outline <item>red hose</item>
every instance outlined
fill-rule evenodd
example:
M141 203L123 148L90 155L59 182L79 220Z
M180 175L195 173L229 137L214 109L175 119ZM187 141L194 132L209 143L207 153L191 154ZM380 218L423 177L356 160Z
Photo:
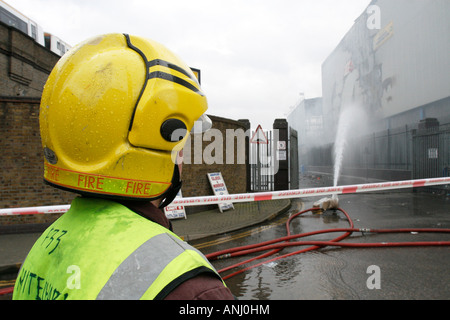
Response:
M287 236L272 240L250 245L232 248L205 255L211 261L240 256L258 252L270 250L271 251L258 256L229 266L218 271L220 273L230 270L253 261L265 258L279 252L284 248L296 246L311 246L294 252L285 254L269 260L258 263L242 269L223 277L224 281L238 274L267 263L309 251L328 246L351 248L368 248L391 247L447 246L450 246L450 241L418 242L395 242L389 243L385 242L379 243L345 243L339 242L355 232L370 233L409 233L413 232L424 233L450 233L450 229L413 228L407 229L374 229L354 228L353 222L348 214L342 209L336 209L343 213L348 220L350 228L338 228L308 232L294 235L291 235L290 228L290 224L292 220L300 215L318 209L312 208L300 212L290 217L286 223ZM328 233L338 233L343 231L344 234L330 241L305 241L289 242L292 240L309 236ZM8 294L13 292L14 287L0 289L0 295Z
M8 288L4 288L0 289L0 296L3 295L10 294L8 293L13 293L14 287L6 287Z
M265 258L277 253L286 247L301 246L311 246L306 248L270 259L242 269L223 277L224 280L228 279L243 272L267 263L309 251L328 246L344 247L349 248L368 248L391 247L450 246L450 241L418 242L395 242L389 243L385 242L379 243L344 243L339 242L349 236L354 232L371 233L409 233L413 232L428 233L450 233L450 229L410 228L412 229L362 229L354 228L353 222L348 214L342 209L337 209L345 215L349 222L350 228L339 228L323 230L291 235L290 228L290 222L301 214L318 209L312 208L300 212L290 217L286 223L287 236L272 240L250 245L223 250L205 255L211 261L241 256L262 251L270 251L258 256L226 267L217 271L220 273L230 270L253 261ZM344 232L344 234L330 241L304 241L290 242L290 240L301 238L313 235L328 233L336 233L339 232Z

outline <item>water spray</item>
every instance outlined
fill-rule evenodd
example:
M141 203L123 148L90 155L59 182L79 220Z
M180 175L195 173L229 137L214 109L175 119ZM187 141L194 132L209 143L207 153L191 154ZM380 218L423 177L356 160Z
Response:
M361 109L356 106L349 106L351 107L344 108L340 115L337 130L334 148L334 153L335 157L334 164L333 186L337 188L339 177L340 177L344 154L347 143L348 132L352 126L356 125L357 119L361 117ZM339 200L337 194L333 194L331 197L323 198L317 201L313 204L314 212L318 213L322 211L332 210L336 211L339 207Z

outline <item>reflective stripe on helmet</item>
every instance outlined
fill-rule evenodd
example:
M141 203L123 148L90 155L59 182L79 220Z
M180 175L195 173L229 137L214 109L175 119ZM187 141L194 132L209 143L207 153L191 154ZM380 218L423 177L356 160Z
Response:
M44 179L52 184L67 188L91 193L115 196L123 196L137 198L150 198L157 197L164 193L170 186L171 182L162 182L139 180L92 174L80 172L64 169L45 163L44 168Z

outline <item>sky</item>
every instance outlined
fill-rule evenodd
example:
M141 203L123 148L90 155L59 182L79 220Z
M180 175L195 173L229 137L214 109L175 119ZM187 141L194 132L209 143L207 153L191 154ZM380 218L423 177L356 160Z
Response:
M100 34L117 32L146 37L162 43L178 55L190 66L201 70L201 83L209 104L208 114L236 120L249 118L253 130L260 124L266 131L271 128L275 118L285 118L303 97L307 99L320 97L322 93L321 66L351 27L356 19L366 10L371 0L165 0L161 1L149 0L4 0L10 5L42 26L45 32L50 32L72 46L84 40Z

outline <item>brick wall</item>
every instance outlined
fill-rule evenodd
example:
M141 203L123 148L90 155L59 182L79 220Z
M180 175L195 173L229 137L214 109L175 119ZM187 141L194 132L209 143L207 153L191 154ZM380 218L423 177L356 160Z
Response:
M45 48L36 43L27 35L0 23L0 161L1 165L0 186L0 208L21 207L69 204L76 194L59 190L48 186L43 183L43 156L39 131L39 103L43 88L47 78L59 57ZM245 164L217 164L207 165L203 162L199 164L185 164L183 168L183 196L213 195L206 174L210 172L221 171L230 193L237 193L246 192L247 169ZM10 216L0 217L0 227L5 225L20 224L51 223L59 216L53 215ZM213 128L220 130L225 138L227 129L245 129L245 125L237 121L211 116L213 123ZM233 152L237 154L238 147L235 142L233 150L227 150L224 142L223 149L224 158L227 152ZM203 141L202 150L210 145L211 141ZM190 144L193 149L195 144Z
M57 190L43 184L43 155L40 141L38 120L40 99L44 85L53 67L60 57L38 44L29 36L0 22L0 161L1 165L0 186L0 208L36 206L69 203L74 196L70 193ZM0 217L0 226L21 223L48 223L56 219L58 215L31 215L16 217Z
M39 102L27 101L29 102L0 102L0 140L2 172L0 176L0 208L17 207L25 207L66 204L70 203L75 194L50 187L44 184L42 179L43 169L43 156L39 132ZM227 186L229 193L243 193L247 191L246 185L247 177L247 160L245 164L237 164L238 149L243 147L238 145L238 139L235 139L234 148L226 151L226 144L224 140L223 147L224 163L206 165L203 160L201 164L184 164L182 173L183 183L183 196L188 197L214 194L207 178L207 173L216 172L221 172ZM56 219L58 215L45 216L44 215L31 216L0 217L0 225L6 225L18 223L45 223ZM213 121L213 128L221 131L225 140L227 128L233 131L240 129L245 131L245 126L240 122L222 118L210 116ZM234 163L226 163L226 152L233 152ZM186 212L191 213L215 206L188 208ZM212 143L211 141L202 141L202 151ZM191 143L191 154L193 163L194 144Z
M0 176L0 208L15 207L21 207L40 206L54 204L65 204L73 198L71 194L56 189L48 186L43 183L43 154L40 139L38 114L39 116L39 103L12 103L0 102L0 140L2 172Z
M202 149L203 155L201 164L195 164L196 143L199 141L191 134L191 141L190 146L191 148L190 159L187 159L187 154L185 150L185 156L182 173L183 184L182 191L184 197L189 197L209 195L214 195L206 173L221 172L229 193L231 194L247 192L248 157L247 156L246 146L241 144L243 141L233 136L234 141L233 148L227 148L226 142L227 134L240 130L245 133L247 129L245 124L241 122L209 115L213 124L212 129L219 130L223 139L222 148L222 153L223 157L217 157L217 159L222 158L222 163L205 164L205 156L212 154L214 158L216 150L211 151L214 147L215 137L211 139L213 141L202 141ZM245 160L245 164L239 164L238 155L243 153ZM205 207L195 208L197 207L188 208L187 212L193 212L199 209L205 209ZM227 154L232 155L233 161L227 161Z

